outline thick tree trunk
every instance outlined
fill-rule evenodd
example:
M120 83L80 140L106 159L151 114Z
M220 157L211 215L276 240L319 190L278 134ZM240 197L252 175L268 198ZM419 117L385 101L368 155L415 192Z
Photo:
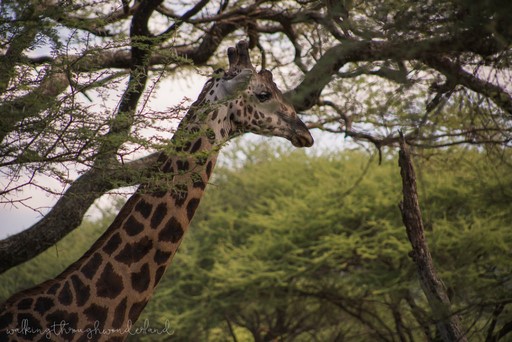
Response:
M402 136L400 143L399 165L401 169L401 173L403 189L403 200L400 204L400 208L404 224L406 228L407 234L413 248L411 256L416 265L418 272L420 284L426 296L432 312L433 318L435 322L442 339L447 342L458 341L468 341L464 335L459 317L450 311L450 301L444 284L438 276L434 267L432 259L425 236L418 199L415 174L408 149Z

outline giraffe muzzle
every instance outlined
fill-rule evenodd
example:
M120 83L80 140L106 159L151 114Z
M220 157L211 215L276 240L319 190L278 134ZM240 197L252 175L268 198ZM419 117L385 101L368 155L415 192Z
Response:
M314 140L306 125L298 118L293 126L293 132L292 136L290 140L293 146L298 147L310 147L314 144Z

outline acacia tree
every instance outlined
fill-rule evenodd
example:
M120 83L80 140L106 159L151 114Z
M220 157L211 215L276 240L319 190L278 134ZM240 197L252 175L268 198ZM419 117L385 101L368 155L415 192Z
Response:
M493 165L493 156L463 148L453 148L439 152L423 165L419 198L425 209L425 232L437 273L449 288L449 298L439 297L441 283L425 291L423 283L431 276L417 273L417 264L427 257L425 246L411 250L397 205L401 197L401 185L395 153L387 153L380 168L369 168L368 156L361 152L347 151L320 156L308 156L301 150L286 153L265 149L261 144L245 151L248 161L238 168L220 168L216 174L215 185L207 194L195 218L186 243L176 257L174 267L163 276L157 292L141 318L160 325L169 324L177 333L172 337L177 341L225 341L442 341L505 341L510 339L512 314L508 308L510 301L510 243L512 239L510 203L512 179L505 164ZM456 318L460 314L460 336L449 335L443 325L452 324ZM404 202L403 209L410 212L409 203ZM433 272L431 265L422 272ZM494 177L493 170L502 177Z
M123 1L116 3L98 0L71 2L50 0L42 1L7 1L0 3L0 95L2 100L0 123L0 166L6 182L0 194L2 202L13 202L15 194L29 185L39 186L35 176L46 174L68 185L51 211L31 228L0 243L0 271L5 270L31 258L55 243L79 225L86 210L100 195L119 186L136 184L144 177L152 177L153 150L165 147L165 134L149 138L139 135L141 126L157 128L173 114L150 111L145 105L156 82L185 70L197 72L188 65L204 68L205 74L220 63L215 57L222 48L243 37L248 37L250 47L259 52L261 65L274 71L289 90L286 95L298 111L308 116L309 126L346 136L357 142L373 144L377 149L398 144L398 128L404 129L407 142L418 147L431 148L456 144L482 144L500 152L510 145L511 131L512 97L506 85L510 80L512 25L506 15L512 11L512 3L506 0L475 2L469 0L393 1L262 1L199 1L195 5L161 0ZM109 89L124 88L118 103L102 106ZM127 162L136 150L148 150L148 157ZM25 182L16 182L20 174L27 175Z

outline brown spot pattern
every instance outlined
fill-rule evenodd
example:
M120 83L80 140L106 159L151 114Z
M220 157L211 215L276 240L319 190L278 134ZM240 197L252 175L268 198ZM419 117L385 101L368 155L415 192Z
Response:
M48 297L38 297L36 301L34 306L34 310L40 314L43 314L49 311L54 305L54 301L52 298Z
M117 329L121 328L124 321L125 314L127 307L127 298L125 297L117 306L114 312L114 318L112 324L113 329Z
M191 198L187 205L187 217L189 221L191 220L199 204L200 200L197 198Z
M69 283L70 282L66 281L63 286L60 292L59 291L58 299L61 304L66 306L71 304L73 300L73 296L71 291L70 288Z
M184 231L182 225L177 221L175 217L171 217L171 218L166 224L164 228L160 231L159 236L159 240L162 241L169 241L173 243L175 243L179 241L182 237L184 233Z
M143 217L147 219L150 215L151 214L152 206L151 204L142 199L137 203L136 207L135 205L135 210L139 212Z
M82 272L86 278L91 279L92 279L100 265L101 265L102 259L99 253L95 253L87 262L81 269Z
M103 248L103 251L108 254L111 254L116 251L119 246L121 243L121 238L119 233L114 233L116 234L112 235Z
M84 284L80 278L75 274L71 276L71 282L73 286L74 292L77 299L77 304L78 306L82 306L86 303L90 296L90 286Z
M156 229L160 224L163 220L167 213L167 205L164 203L160 203L157 207L151 219L150 224L150 225L152 229Z
M84 309L84 313L89 321L93 323L98 322L98 326L101 331L104 327L108 316L108 308L95 304L91 304L85 311Z
M135 303L134 303L130 309L128 317L133 322L135 322L146 305L148 301L144 300L143 301Z
M135 272L131 274L131 278L132 288L136 291L140 293L141 293L148 289L149 285L150 279L149 267L147 263L142 266L140 271L139 272Z
M112 264L110 262L105 265L100 277L96 283L96 292L99 297L114 298L120 294L123 289L123 284L122 277L114 271Z
M129 236L134 236L138 234L144 230L144 225L137 220L132 214L125 223L124 226L125 231L126 231Z
M152 240L148 237L143 237L140 241L133 243L126 244L125 246L114 259L127 265L131 265L133 263L140 261L143 257L147 255L152 248L153 244Z

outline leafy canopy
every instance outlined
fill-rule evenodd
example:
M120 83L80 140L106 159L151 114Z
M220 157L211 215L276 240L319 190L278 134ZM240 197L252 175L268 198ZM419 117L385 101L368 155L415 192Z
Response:
M297 341L346 339L355 341L363 339L392 340L404 333L420 340L435 336L434 322L429 319L429 309L418 283L413 263L408 256L410 249L397 205L401 197L400 181L394 155L387 154L382 165L359 151L313 156L297 151L290 153L259 145L227 157L239 160L219 168L183 245L140 320L141 325L146 320L154 327L170 326L176 340L226 340L235 335L239 341L262 340L276 338ZM496 309L510 302L510 245L512 241L510 203L512 199L512 180L507 166L478 151L452 149L418 161L420 199L427 228L430 248L440 276L449 288L455 308L461 312L471 340L484 340ZM33 261L2 275L2 297L55 275L78 257L98 235L107 222L88 223L68 238L73 248L65 241ZM512 319L506 310L496 316L495 333ZM152 335L136 337L154 340L165 337Z

